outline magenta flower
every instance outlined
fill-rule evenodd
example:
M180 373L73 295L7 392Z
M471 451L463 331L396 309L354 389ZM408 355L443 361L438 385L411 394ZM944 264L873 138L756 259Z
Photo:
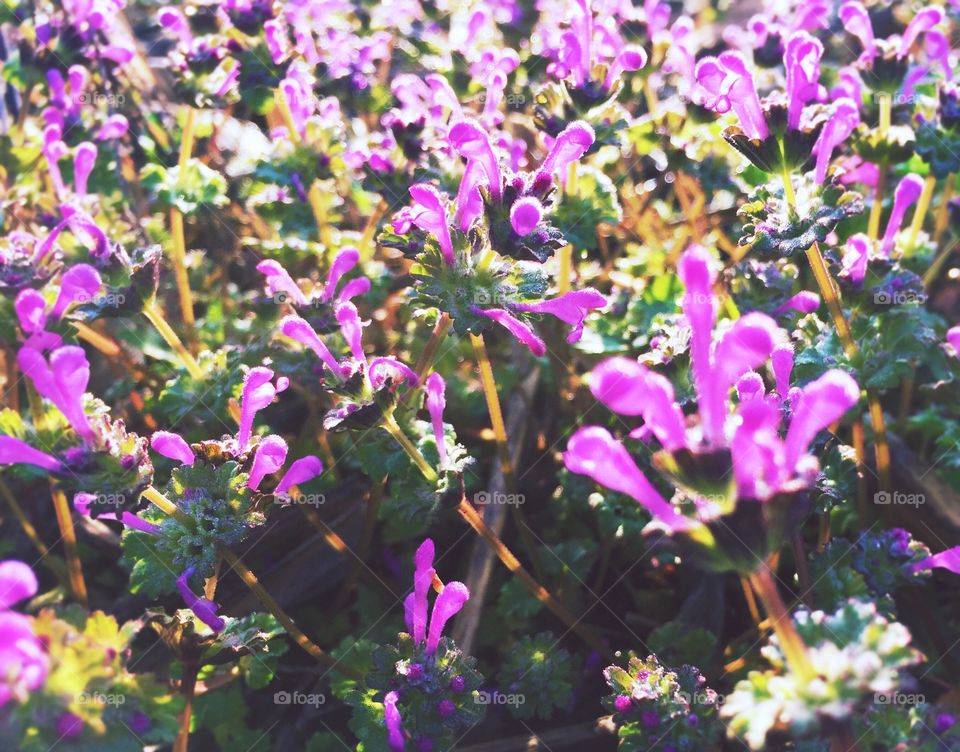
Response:
M160 527L131 512L123 511L119 513L113 512L104 512L99 514L98 518L115 520L130 528L147 534L156 535L160 533ZM91 506L96 500L96 495L82 492L74 495L73 504L76 511L85 516L91 516Z
M13 699L22 703L26 700L29 693L41 687L46 679L49 666L49 660L41 640L35 635L29 618L9 609L15 604L34 595L38 589L38 583L35 575L30 567L20 561L9 560L0 562L0 708Z
M258 442L255 449L248 480L247 487L252 490L258 490L264 476L276 473L283 465L286 459L288 448L286 442L280 437L276 435L268 435Z
M203 597L198 596L190 589L189 582L194 573L194 568L190 567L179 576L176 581L176 586L187 607L191 609L195 615L215 633L222 631L226 625L225 621L217 614L218 610L217 604Z
M60 461L50 455L35 449L22 440L9 436L0 435L0 465L30 464L47 470L51 472L58 472L63 469Z
M861 285L866 274L871 244L870 238L864 233L857 233L849 238L843 253L841 276L847 278L856 286Z
M820 307L821 301L819 295L810 291L801 291L789 299L775 310L774 313L782 313L788 311L794 311L806 314L816 311Z
M433 567L434 547L432 540L428 539L417 549L414 559L415 564L414 591L404 600L405 616L408 629L416 645L424 644L427 655L435 655L444 628L449 619L458 613L469 598L469 591L462 582L448 582L436 598L427 629L428 601L429 590L436 572Z
M698 417L689 421L675 400L671 382L635 361L620 357L602 362L591 374L590 386L595 397L615 412L643 418L643 430L630 436L654 436L670 456L714 455L728 448L738 498L765 502L778 493L809 485L815 477L818 464L807 448L818 432L835 421L859 400L860 390L849 374L834 369L802 389L790 390L789 383L794 357L786 335L764 314L749 313L736 320L718 337L712 336L715 319L713 287L715 278L706 249L692 245L680 259L679 274L687 289L682 306L691 330L690 348L691 370L698 400ZM583 427L570 439L564 458L568 470L587 475L603 485L633 497L672 531L690 530L698 521L683 515L652 486L622 443L600 426ZM761 377L753 371L769 360L773 368L778 396L766 398ZM790 395L793 416L785 432L781 431L781 403ZM741 399L737 406L731 402L730 391L735 385ZM696 503L702 519L710 519L705 503ZM678 467L668 475L673 482L682 470ZM665 466L675 467L677 460L664 459Z
M706 57L698 62L695 72L696 80L706 93L702 98L702 105L722 115L732 110L739 120L741 128L748 138L756 140L765 140L769 134L763 111L752 75L748 69L745 59L738 53L727 51L716 57Z
M40 351L28 346L23 346L18 353L18 364L21 370L31 381L38 392L52 402L60 410L77 433L88 443L94 441L94 433L89 424L83 405L84 394L89 380L90 368L83 349L77 346L66 346L60 347L51 353L48 361Z
M281 319L279 330L283 335L295 340L312 350L328 368L335 377L340 378L340 368L339 363L309 323L294 313Z
M865 67L871 66L878 52L872 26L867 10L860 0L849 0L840 7L839 17L844 27L849 33L858 38L863 49L858 62Z
M558 174L565 177L568 166L582 157L594 143L596 137L593 129L587 122L577 121L570 124L557 136L540 167L540 172L553 175Z
M487 184L492 200L496 203L500 202L502 186L502 181L499 160L494 152L487 133L480 124L467 120L453 125L448 136L452 147L469 162L476 162L485 174Z
M308 305L308 300L296 283L280 263L271 259L260 262L255 269L266 277L266 288L269 295L273 296L284 295L288 297L294 305L303 306Z
M151 437L151 446L159 455L178 461L182 464L189 466L195 462L195 455L187 442L178 434L165 431L155 431Z
M445 381L438 373L434 372L427 379L425 385L425 405L430 416L435 440L439 457L439 465L441 469L446 465L446 445L443 422L443 414L445 407Z
M97 146L90 141L80 143L76 148L74 158L74 192L77 196L82 197L86 195L88 178L94 167L97 157Z
M591 310L601 309L607 305L606 298L599 292L591 288L581 290L571 291L555 298L534 303L516 303L511 306L515 310L531 313L541 313L553 315L573 327L567 339L571 343L577 342L581 338L586 317Z
M240 403L241 415L237 437L237 447L240 452L244 452L249 446L251 438L254 419L257 413L272 403L277 394L285 390L289 384L289 379L280 376L273 384L274 373L271 369L264 367L255 367L248 372L244 380Z
M914 573L930 570L936 568L942 568L947 570L956 574L960 574L960 545L923 559L914 563L910 567L910 571Z
M545 211L539 200L533 197L525 197L516 201L511 208L510 219L513 230L520 236L524 236L533 231L540 222Z
M273 493L278 496L284 496L290 488L308 482L323 473L323 465L320 459L313 455L307 455L293 462L289 468L282 477Z
M100 141L113 140L121 138L128 132L129 127L129 123L126 117L121 114L114 114L107 118L95 136L95 140Z
M960 326L955 326L947 331L947 342L953 347L955 355L960 356Z
M803 108L806 103L818 97L819 91L820 60L823 54L823 45L819 40L804 31L799 31L790 36L786 41L784 62L786 71L786 92L788 100L788 127L795 130L799 129Z
M366 366L367 361L362 342L362 329L364 325L355 306L351 303L347 302L337 307L336 316L341 332L347 343L353 358L357 363Z
M86 264L78 264L66 270L61 276L59 293L48 315L58 321L71 305L92 300L101 289L102 283L100 276L96 269ZM44 330L48 322L45 297L38 291L28 288L21 291L15 301L14 307L23 330L29 334L37 334Z
M414 386L419 382L416 374L411 368L392 357L378 357L371 360L368 371L368 375L372 386L375 390L381 388L388 378L392 378L396 382L405 381L408 386Z
M893 250L896 236L902 225L907 209L917 201L923 189L923 180L918 175L911 173L904 177L898 185L895 192L893 206L884 235L881 242L878 255L882 258L888 258Z
M395 690L387 693L384 699L384 721L388 735L388 742L392 752L403 752L405 745L405 736L402 724L402 719L399 711L397 707L399 696Z
M474 308L472 313L484 316L501 325L506 329L523 344L537 357L542 357L546 351L546 345L528 325L518 319L505 309L484 309Z
M832 115L823 128L813 148L813 152L816 156L815 179L818 184L823 184L831 156L835 148L847 139L860 122L859 108L855 102L848 98L841 98L835 101Z
M450 267L456 263L444 202L439 192L434 186L427 184L417 184L410 187L409 191L414 200L415 205L409 216L409 220L419 228L433 235L437 241L445 261Z

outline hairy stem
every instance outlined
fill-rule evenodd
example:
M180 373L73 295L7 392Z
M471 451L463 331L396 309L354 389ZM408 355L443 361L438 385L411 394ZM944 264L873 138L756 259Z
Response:
M381 425L397 442L419 469L429 483L434 484L437 482L439 476L415 446L406 435L397 423L394 417L391 415L384 419Z
M909 232L907 244L907 248L911 250L915 248L916 243L919 233L922 228L936 185L936 177L931 173L926 179L914 213Z
M804 644L796 630L789 613L783 601L769 568L764 564L748 577L750 582L769 617L771 626L777 636L780 647L792 672L796 674L801 681L811 681L815 675Z
M193 356L187 349L167 321L154 300L145 304L143 312L146 317L179 358L182 364L193 378L199 381L203 379L203 373Z

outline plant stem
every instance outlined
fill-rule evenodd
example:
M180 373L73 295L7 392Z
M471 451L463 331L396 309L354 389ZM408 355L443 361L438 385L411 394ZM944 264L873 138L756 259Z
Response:
M144 304L143 313L179 358L182 364L193 378L198 381L203 380L203 373L192 355L183 344L165 318L154 300Z
M198 667L195 661L182 660L183 673L180 690L184 698L184 707L180 719L180 728L173 747L173 752L188 752L190 725L192 714L192 705L195 693L198 671Z
M891 126L892 104L892 99L890 94L882 92L878 92L877 97L879 109L879 128L881 138L885 138Z
M50 483L51 497L60 534L63 542L71 593L85 608L88 604L88 596L80 558L70 505L63 491L57 488L51 479ZM26 388L31 416L36 429L41 430L46 424L41 396L27 379Z
M879 231L883 205L883 197L885 189L887 168L887 163L884 158L879 165L878 175L874 199L868 221L868 236L872 241L876 241L879 235Z
M854 341L840 302L837 289L830 275L824 259L820 251L818 243L814 243L806 252L807 257L821 294L824 299L845 352L848 358L852 358L857 354L858 349Z
M949 204L953 195L956 179L956 174L952 173L947 177L943 193L941 197L935 222L935 226L933 240L936 247L939 247L940 241L947 227L949 218Z
M63 562L59 558L55 558L50 550L42 540L13 493L4 481L0 480L0 494L4 499L19 522L25 534L37 550L40 556L40 560L44 562L66 589L70 587L69 577Z
M868 493L865 473L866 465L866 458L863 420L859 415L854 421L852 427L852 441L855 452L857 467L857 497L858 503L857 507L860 524L866 528L868 516Z
M59 489L51 488L51 495L58 524L63 541L66 557L68 576L72 593L85 608L88 604L88 595L79 554L76 535L69 503L64 492Z
M172 246L170 255L174 270L183 322L191 328L195 325L192 297L186 265L186 254L183 213L174 206L170 211L170 218ZM195 139L196 111L193 107L188 107L182 131L178 165L179 179L183 181L192 153Z
M279 604L260 583L254 574L228 547L220 545L217 552L240 577L247 586L264 606L285 628L293 640L304 650L321 663L348 676L359 679L363 678L362 674L354 669L337 661L308 638ZM183 524L192 527L193 521L188 517L172 502L153 486L148 486L142 495L167 515L175 518Z
M432 368L435 357L443 340L449 332L454 320L444 311L435 325L430 337L416 362L415 371L419 384L421 384ZM401 404L407 404L418 391L414 389L408 389L401 400Z
M416 465L429 483L434 484L437 482L439 476L399 426L393 416L389 415L383 421L381 425L397 442L404 450L410 458Z
M609 658L611 654L610 649L601 642L592 631L573 615L527 572L509 549L486 524L478 513L465 498L462 498L458 507L458 511L465 521L480 535L509 571L519 579L533 596L542 603L593 649L600 654Z
M921 229L931 201L936 184L936 177L931 173L927 177L917 204L915 210L911 224L907 244L907 248L911 250L915 248L916 242Z
M780 647L792 672L803 682L808 682L814 678L815 673L807 655L806 647L796 630L770 571L765 563L748 577L769 618L771 626L777 636Z
M560 248L557 253L558 253L559 266L557 284L559 294L563 294L569 291L571 287L573 245L567 244Z
M852 359L859 354L859 349L854 341L839 298L838 293L819 248L819 244L815 242L807 251L807 257L840 339L848 359ZM882 488L888 489L890 485L890 455L882 407L877 397L868 390L867 397L874 430L875 458Z
M797 203L796 195L793 187L790 172L785 166L782 172L782 177L784 188L784 194L789 208L795 210Z
M510 449L502 411L490 361L482 335L470 335L478 366L482 388L484 393L492 428L495 436L501 470L508 493L515 494L519 491L510 454ZM546 579L537 554L537 546L519 506L515 504L510 506L511 514L517 524L524 546L531 560L534 571L539 578Z
M77 331L77 336L90 344L109 358L116 358L122 353L119 344L111 338L98 332L82 322L73 321L71 323Z

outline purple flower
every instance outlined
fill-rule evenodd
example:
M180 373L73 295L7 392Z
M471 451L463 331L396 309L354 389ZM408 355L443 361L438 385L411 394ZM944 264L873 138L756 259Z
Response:
M14 437L0 435L0 465L29 464L45 469L51 472L58 472L63 469L61 463L55 458L45 453L35 449L26 443Z
M99 141L112 140L120 138L128 132L129 126L127 118L121 114L115 114L107 118L95 136L95 140Z
M580 428L569 440L564 457L565 466L572 472L588 476L596 482L629 496L665 523L671 531L683 531L692 528L696 523L678 513L673 507L651 484L621 443L617 442L607 430L599 426Z
M905 58L909 53L911 48L921 34L928 32L943 21L944 15L942 8L935 5L930 5L920 10L909 23L901 38L897 54L897 58Z
M866 274L870 249L872 244L868 236L864 233L857 233L848 239L842 258L842 269L841 276L848 278L856 286L860 286Z
M439 457L439 464L442 469L446 461L446 446L443 422L443 414L445 407L445 381L438 373L434 372L427 378L425 386L425 405L430 415L435 440Z
M266 286L268 294L275 296L282 294L288 296L295 305L304 306L309 303L297 284L279 262L269 259L260 262L255 269L266 277Z
M577 121L570 124L557 136L540 167L540 172L565 176L568 166L582 157L595 141L595 132L589 124L583 121Z
M237 436L238 452L245 452L249 445L252 433L253 424L256 413L271 404L277 394L285 390L289 384L289 379L280 376L273 384L274 373L271 369L264 367L255 367L248 372L244 380L240 402L241 416Z
M79 144L76 148L74 156L74 192L77 196L82 197L86 195L88 178L94 167L97 156L97 146L91 142L87 141Z
M546 345L533 331L528 325L518 319L505 309L484 309L474 308L473 313L484 316L501 325L506 329L523 344L528 347L535 356L542 357L546 351Z
M721 114L731 111L737 116L744 134L750 139L763 140L767 138L769 132L753 78L743 57L739 53L727 51L716 57L704 57L696 66L695 75L697 81L707 95L701 98L704 106Z
M860 0L849 0L840 7L839 17L845 29L860 40L863 50L858 61L862 66L869 67L878 53L872 26L868 12Z
M151 438L151 446L156 452L165 457L178 461L184 465L192 465L195 460L195 456L188 443L178 434L165 431L155 431Z
M21 370L32 382L37 391L57 406L77 433L87 442L94 441L94 434L83 408L83 397L89 380L90 368L83 349L77 346L66 346L60 347L51 353L48 361L40 351L25 345L18 353L18 364Z
M341 250L335 257L331 265L321 297L322 302L331 302L334 298L338 286L343 276L351 271L360 262L360 253L356 248L348 247Z
M524 197L514 202L510 214L511 227L520 237L525 236L534 230L541 220L544 213L544 209L540 201L533 197Z
M947 331L947 341L953 348L956 355L960 358L960 326L955 326Z
M320 475L323 471L323 464L317 456L308 455L293 462L290 467L282 477L275 490L275 495L284 495L290 488L307 482Z
M132 529L152 535L158 535L161 527L131 512L124 511L119 513L113 512L104 512L99 514L99 518L115 520ZM73 504L76 511L85 516L91 516L91 507L96 500L96 495L81 492L74 495Z
M844 97L837 100L834 105L832 115L823 128L813 148L813 152L816 156L815 179L818 184L822 184L826 177L827 168L834 149L847 139L860 122L859 108L852 99Z
M338 379L340 376L340 368L338 362L316 332L308 322L295 314L291 314L281 320L279 329L282 334L293 339L311 349Z
M789 37L785 47L786 91L788 102L788 127L795 130L799 129L803 107L809 101L817 98L819 91L820 62L823 52L823 45L819 40L804 31L799 31Z
M392 691L387 693L384 699L384 722L387 730L389 746L393 752L403 752L405 745L405 737L402 725L402 720L397 705L399 698L397 691Z
M199 597L190 589L189 582L194 573L194 568L190 567L179 576L176 581L176 586L187 607L191 609L197 618L205 624L215 633L222 631L226 625L225 621L218 614L218 605L203 597Z
M258 490L263 478L276 472L282 467L286 459L288 448L286 442L280 437L276 435L268 435L259 441L255 449L248 480L247 487L252 490Z
M916 562L910 566L910 571L914 573L929 570L935 568L943 568L956 574L960 574L960 545L944 551Z
M470 162L476 162L484 172L492 200L496 203L500 203L502 182L499 160L494 152L487 133L479 123L467 120L453 125L448 136L451 145L459 154Z
M438 190L432 185L422 183L410 186L409 191L414 200L415 205L409 216L410 221L421 229L432 234L436 238L446 263L452 267L456 262L444 202Z
M906 211L909 207L917 201L923 189L923 180L917 175L912 173L905 176L897 186L894 197L893 206L883 238L881 242L878 255L882 258L888 258L893 250L896 236L902 226Z
M581 290L571 291L555 298L534 303L518 303L511 306L516 310L532 313L543 313L553 315L573 327L572 331L568 336L568 342L575 343L581 338L586 317L591 310L600 309L607 305L607 300L602 294L591 288Z
M447 583L436 598L427 630L428 600L429 591L436 573L433 567L434 547L432 540L426 539L416 551L415 558L414 591L404 600L405 616L408 628L416 645L424 643L426 652L431 655L435 653L447 621L460 611L464 604L469 598L469 592L464 584L456 581Z
M12 699L23 702L27 699L28 693L38 689L45 681L49 665L49 661L41 640L34 634L30 618L9 609L16 603L34 595L38 588L37 579L31 568L20 561L9 560L0 562L0 708Z
M806 314L814 312L820 307L821 301L819 295L810 291L801 291L789 299L775 310L774 313L783 313L787 311L794 311Z

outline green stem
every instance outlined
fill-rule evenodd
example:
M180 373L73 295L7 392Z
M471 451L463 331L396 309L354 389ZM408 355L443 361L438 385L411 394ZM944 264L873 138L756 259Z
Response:
M434 484L437 482L439 476L415 446L406 435L397 423L392 414L386 417L381 425L397 442L419 469L429 483Z
M154 300L145 304L143 310L144 314L165 341L177 355L185 368L195 380L203 380L203 373L193 356L187 349L167 321Z

